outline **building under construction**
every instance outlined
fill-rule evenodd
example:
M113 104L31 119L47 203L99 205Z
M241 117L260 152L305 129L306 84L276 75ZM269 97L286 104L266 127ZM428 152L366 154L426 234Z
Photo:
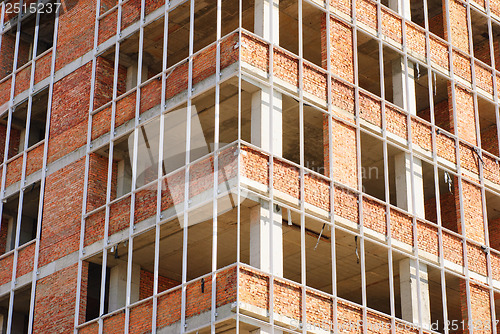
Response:
M4 0L0 5L0 333L288 333L496 333L500 316L500 111L500 0L62 0Z

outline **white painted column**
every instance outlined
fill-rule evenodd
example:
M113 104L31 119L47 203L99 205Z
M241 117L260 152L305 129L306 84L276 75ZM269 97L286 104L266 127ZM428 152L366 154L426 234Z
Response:
M126 302L127 272L127 262L123 262L110 269L109 300L108 311L111 312L125 306ZM136 264L132 264L132 274L130 296L130 303L133 303L139 300L140 282L140 265Z
M423 181L422 168L422 161L414 156L413 160L413 167L414 185L415 189L412 189L411 176L411 164L410 155L406 153L402 153L395 156L395 166L396 186L397 206L421 218L425 218ZM392 62L392 75L394 103L403 108L411 115L416 115L416 104L415 81L413 64L408 63L408 81L405 77L405 69L404 58L400 57ZM410 0L389 0L389 7L394 10L407 19L411 20ZM415 207L413 207L412 200L412 192L414 193L415 201Z
M389 0L389 8L390 8L398 13L402 16L409 20L411 20L411 5L410 0ZM403 8L403 4L404 6L404 11Z
M430 329L431 324L430 301L427 266L421 263L418 270L416 260L410 259L404 259L399 262L402 318L407 321L414 323L419 323L419 312L418 307L420 302L422 326L426 329ZM404 152L395 156L395 175L397 206L421 218L425 218L422 161L414 156L412 165L409 153ZM411 115L416 115L415 72L414 65L410 62L405 70L404 57L392 61L392 72L394 104L403 108ZM389 0L389 7L397 12L408 20L411 20L411 13L410 0ZM408 81L405 77L405 71L408 71ZM412 166L413 168L413 190L412 187ZM414 197L414 206L412 199L412 192Z
M270 151L271 149L271 139L273 144L272 149L274 155L279 157L282 156L282 138L283 134L282 127L282 94L277 92L273 93L273 105L271 111L271 94L269 88L264 88L252 94L251 109L251 143L265 150ZM271 116L272 118L272 130L271 127Z
M400 57L392 62L392 71L393 89L394 103L402 108L406 109L409 108L408 112L412 115L416 115L415 84L413 63L408 63L408 82L405 78L405 69L404 58ZM411 20L411 7L410 0L389 0L389 7L408 20ZM408 90L405 88L408 84Z
M273 38L273 43L277 45L279 44L279 0L255 0L254 19L254 28L255 34L260 36L269 41ZM272 11L272 29L271 26L271 9Z
M269 202L265 201L261 201L261 203L255 206L250 209L250 265L279 277L283 277L283 243L282 220L282 209L275 205L273 209L273 217L271 222Z
M422 162L420 159L414 157L413 162L413 179L415 190L412 190L411 175L411 164L410 155L405 152L394 155L395 165L395 178L396 192L397 206L421 218L425 218L424 197ZM412 192L414 193L415 203L415 207L413 207L412 198Z
M418 285L417 272L417 264L416 260L407 258L409 259L404 259L399 262L400 280L401 307L403 320L418 324L419 320L418 307L417 300L420 300L422 316L422 324L425 329L430 329L431 321L430 302L427 265L420 263L419 273L420 281L420 297L418 294L417 283Z
M406 82L405 75L405 71L404 58L401 57L392 61L393 98L394 100L394 104L408 111L412 115L416 115L416 105L415 82L415 72L413 64L409 62L408 65L408 82ZM407 94L406 85L408 85L408 92Z
M277 92L271 93L270 88L265 87L252 94L251 107L251 143L269 151L271 150L271 140L273 143L272 148L274 156L282 156L282 95ZM254 28L256 34L268 40L273 40L274 44L279 45L279 0L255 0L254 19ZM271 106L271 98L272 100L272 109ZM273 128L271 129L271 122Z

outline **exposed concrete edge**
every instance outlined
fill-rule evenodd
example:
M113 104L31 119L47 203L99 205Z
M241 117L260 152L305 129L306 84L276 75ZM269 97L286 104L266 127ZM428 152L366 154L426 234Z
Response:
M406 253L412 254L413 252L413 248L412 246L398 240L394 238L392 238L392 243L393 247L405 252Z
M347 120L351 122L350 126L355 126L355 117L353 113L351 113L348 111L336 106L332 106L332 110L333 112L338 114L343 117L344 120Z
M415 145L413 147L414 152L417 157L421 157L432 160L432 152L420 147L421 146Z
M209 311L187 318L186 319L186 326L184 330L188 332L199 329L202 327L210 325L211 317L211 311ZM216 308L217 319L218 318L227 320L235 316L234 312L233 304L226 304ZM179 321L175 323L168 326L157 329L156 333L161 334L181 333L181 322Z
M273 189L273 194L275 198L276 199L284 203L294 207L299 207L300 205L300 200L282 191L275 189Z
M445 268L457 273L461 275L464 275L465 270L464 267L450 261L446 259L444 259L444 266Z
M38 268L37 280L44 278L56 272L71 266L78 263L78 252L73 252L46 265ZM16 288L23 286L32 282L33 272L32 271L22 276L17 278ZM0 286L0 297L10 292L11 282L9 282Z
M261 194L267 194L269 191L269 187L256 181L250 179L246 177L240 177L240 182L241 186L249 189Z
M369 122L362 118L360 118L359 123L360 121L360 126L362 126L364 128L377 135L382 136L383 132L382 128Z
M474 280L478 281L484 284L488 284L488 278L480 274L469 270L469 277Z
M467 82L466 80L462 78L457 74L455 76L455 81L459 83L465 87L472 90L472 83ZM474 74L475 76L475 73Z
M365 32L371 35L372 36L376 36L378 35L377 30L371 27L365 23L360 21L361 20L357 20L357 26L363 30Z
M359 232L359 225L356 223L352 221L337 215L335 215L334 222L340 226L353 231L358 232Z
M304 205L304 207L305 211L310 213L323 219L328 220L330 219L330 212L315 206L309 203L305 202Z
M374 230L367 228L365 228L364 231L365 236L367 236L379 241L386 243L387 241L386 236L383 234Z
M405 148L408 148L408 141L405 139L399 136L388 131L386 131L386 135L388 140L392 142ZM382 131L380 130L379 130L380 132Z
M268 79L268 73L243 61L241 61L241 66L242 72L251 76L254 76L267 81ZM249 82L261 88L264 87L260 82L252 81Z
M451 170L456 172L457 168L456 164L448 160L438 156L437 159L438 165L440 165Z
M500 193L500 185L493 182L487 179L482 178L484 179L484 183L485 187L498 193Z
M307 333L320 334L324 334L331 333L329 329L327 330L317 325L307 323L303 323L299 320L283 315L273 311L273 315L274 323L277 325L294 330L299 329L305 327ZM261 320L265 321L269 321L270 317L270 311L244 302L239 302L239 311L243 314ZM233 310L236 311L236 303L233 303Z
M483 89L479 87L478 88L476 84L476 90L479 94L488 99L493 100L494 98L494 96Z
M424 250L418 249L419 255L422 258L426 260L435 264L439 264L439 256L435 255Z
M337 9L333 6L329 5L330 9L330 12L336 16L348 22L352 22L352 19L350 15L346 14L343 12ZM325 4L321 4L322 7Z

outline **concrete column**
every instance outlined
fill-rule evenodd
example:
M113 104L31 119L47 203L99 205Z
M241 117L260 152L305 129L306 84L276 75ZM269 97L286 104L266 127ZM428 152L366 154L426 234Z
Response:
M417 158L413 158L413 179L415 189L412 191L411 177L411 166L410 155L405 152L394 155L395 165L395 176L396 192L397 206L421 218L425 218L424 197L424 193L422 169L422 161ZM415 200L415 208L413 208L412 197L411 198L413 191Z
M418 290L417 285L418 281L417 276L417 262L413 259L404 259L399 262L400 280L402 319L413 323L419 323L418 302L420 300L422 316L422 324L425 329L430 329L431 323L430 302L427 265L420 263L419 273L420 289L420 297L418 294Z
M262 201L261 203L255 206L250 209L250 265L277 276L283 277L283 243L282 220L282 209L274 206L273 211L272 224L271 222L269 202ZM272 269L271 266L271 258L272 260ZM272 232L272 240L271 237L271 230Z
M390 8L398 13L402 16L409 20L411 20L411 5L410 0L389 0L389 8ZM403 8L404 5L404 10Z
M127 270L127 263L125 261L111 268L109 280L110 280L109 289L109 301L108 310L111 312L125 306L126 304ZM140 280L140 265L136 264L132 264L132 271L130 297L130 303L133 303L139 300Z
M270 89L265 88L253 93L251 103L251 143L265 150L271 151L271 139L273 143L272 151L275 156L282 156L282 138L283 134L282 127L282 94L277 92L273 93L273 106L271 111L271 96ZM271 116L272 118L272 132L271 129Z
M126 89L127 91L137 86L138 64L133 64L135 65L132 65L127 68ZM142 67L141 76L141 80L143 83L146 79L147 81L148 74L148 70L147 66L143 65Z
M395 156L396 193L397 201L397 206L425 219L422 165L421 159L413 157L413 172L415 189L412 190L411 179L411 168L410 155L406 153L402 153ZM404 58L400 57L392 62L392 73L394 104L403 108L411 115L416 115L415 73L414 66L412 63L408 63L407 69L405 69ZM411 21L411 13L410 0L389 0L389 7L394 10L407 19ZM412 201L412 192L414 193L415 199L415 208L413 208ZM405 71L408 71L408 81L405 77Z
M14 218L8 218L7 233L6 244L6 248L5 252L11 251L11 250L15 248L16 226L16 221L17 217L12 217Z
M119 197L131 191L132 176L132 172L130 168L130 166L127 166L125 160L120 160L117 164L117 191L116 189L117 195L115 196Z
M394 103L395 104L405 109L409 108L408 112L413 115L416 115L415 84L414 79L414 71L413 64L408 63L408 82L406 82L405 75L404 57L400 57L392 62L393 89ZM408 20L411 20L411 7L410 0L389 0L389 7ZM408 83L408 94L406 89Z
M279 0L255 0L254 27L255 34L260 36L269 41L270 41L272 36L274 44L279 45ZM272 29L271 26L271 10L272 12Z
M405 71L404 58L402 57L392 61L392 70L393 90L393 94L394 104L408 111L412 115L416 115L416 103L415 86L414 65L409 62L407 72L408 70L408 82L406 82L405 75ZM408 92L407 94L406 86L408 85Z

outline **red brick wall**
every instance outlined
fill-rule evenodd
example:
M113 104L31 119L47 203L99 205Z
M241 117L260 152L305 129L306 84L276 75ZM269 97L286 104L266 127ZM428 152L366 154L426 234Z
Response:
M485 238L483 218L482 203L481 190L472 184L462 179L462 197L464 216L464 220L466 236L479 243L485 244ZM459 202L458 195L457 197L457 207Z
M456 198L458 198L458 192L459 190L457 184L458 180L455 176L453 179L452 193L448 191L440 193L440 202L442 226L456 232L460 231L458 225L459 225L460 213L459 202L456 202Z
M491 327L491 312L489 291L482 287L472 283L469 285L470 291L471 315L472 319L469 319L467 309L466 286L467 283L462 279L460 282L460 289L462 297L461 300L461 305L462 318L464 321L464 329L469 329L471 325L474 326L474 332L487 333L492 331L486 329Z
M338 20L331 18L330 21L331 39L330 43L331 49L332 73L337 76L350 82L354 82L353 49L353 33L351 28Z
M88 118L91 75L91 63L89 63L75 71L54 84L53 101L52 107L49 140L48 163L52 162L86 144L87 122Z
M499 154L498 139L497 128L496 124L494 124L485 129L481 132L481 145L482 149L487 151L493 154L498 156Z
M81 209L84 184L85 159L83 158L46 177L47 178L44 198L43 219L40 246L40 252L39 265L42 266L48 263L78 250L80 237Z
M77 265L75 264L37 281L35 301L34 322L33 332L42 334L65 333L73 332L74 324L74 315L76 298L77 276ZM81 276L86 278L86 275Z
M98 154L92 153L89 157L89 175L87 195L87 211L91 211L105 204L106 202L107 177L108 171L108 158L102 156ZM114 184L114 190L116 193L116 181L111 183Z
M93 108L96 109L108 102L112 100L113 94L114 68L114 61L103 57L98 57L96 65L96 78L94 94L94 103ZM123 66L120 65L118 69L117 92L118 97L126 91L126 83L127 69Z
M130 311L129 326L129 333L135 333L140 334L151 333L152 314L152 310L153 304L152 299L142 303L134 306Z
M2 36L2 40L0 52L0 80L11 73L13 68L13 62L15 47L16 35L11 35L7 33Z
M141 269L140 274L140 291L139 298L142 299L152 296L153 294L154 274L148 271ZM180 282L173 280L163 276L159 275L158 278L158 293L160 293L176 286L180 284Z
M6 247L8 231L8 219L3 218L1 219L0 232L0 255L5 253L6 251Z
M474 108L474 103L472 94L466 90L458 86L455 86L455 100L457 116L457 128L455 132L459 137L465 140L474 145L477 145L476 126ZM452 105L450 105L450 123L453 124L452 118L453 114Z
M500 250L500 216L499 218L493 219L488 221L488 229L489 235L490 247L494 248L495 249Z
M60 12L58 30L57 47L56 70L60 69L92 49L94 40L94 21L96 6L95 0L86 1L70 0L62 0Z
M161 296L158 300L157 324L157 328L160 329L170 325L176 322L180 321L181 315L181 291L182 290L178 289L172 292Z
M356 133L355 129L338 121L333 120L332 125L333 125L332 134L333 163L332 170L332 178L353 188L357 188L357 152L356 148L357 142Z
M467 13L465 8L460 1L456 0L449 0L449 12L451 32L450 35L451 44L465 52L469 52L469 48L468 37L469 39L467 24ZM445 39L448 39L448 34L445 28ZM445 5L446 1L443 1L443 6ZM446 16L444 16L444 21L446 20ZM447 11L443 10L443 14Z
M451 131L452 126L453 122L453 118L451 117L450 119L450 110L448 104L448 99L442 101L435 104L434 109L435 124L445 130L450 131Z

